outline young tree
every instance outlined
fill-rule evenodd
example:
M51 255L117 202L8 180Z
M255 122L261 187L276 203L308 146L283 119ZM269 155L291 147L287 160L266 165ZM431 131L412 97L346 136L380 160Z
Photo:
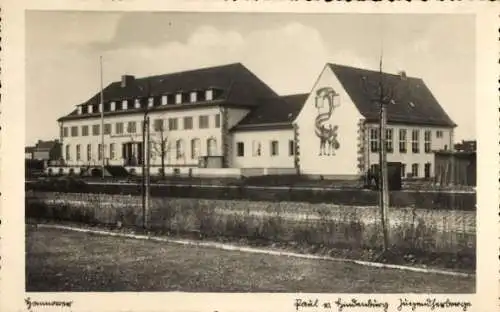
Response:
M379 73L378 78L374 81L367 81L367 77L363 77L363 85L365 89L365 93L370 97L372 104L379 106L379 150L379 170L378 174L379 198L379 203L383 236L383 248L385 254L388 250L389 246L388 219L389 195L388 173L387 160L386 128L387 124L387 104L394 103L396 90L397 85L391 85L384 79L384 75L382 69L382 55L380 59Z
M162 124L158 124L158 128L154 130L156 130L155 138L151 140L151 157L160 157L161 164L161 168L160 175L163 179L165 176L165 160L166 156L169 151L168 142L168 136L166 132L166 128L164 124L163 119L161 123Z

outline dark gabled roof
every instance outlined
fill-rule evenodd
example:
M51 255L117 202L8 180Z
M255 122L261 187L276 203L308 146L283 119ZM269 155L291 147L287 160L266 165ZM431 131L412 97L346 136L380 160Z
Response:
M154 97L167 94L172 94L180 92L202 91L212 88L219 90L216 100L217 104L231 103L241 106L247 106L251 107L259 104L260 99L277 96L274 91L240 63L235 63L214 67L204 68L167 74L133 79L128 83L127 87L122 88L121 81L113 82L103 89L103 95L105 103L113 101L130 100L150 96ZM91 98L80 105L85 105L89 104L96 105L100 104L100 91ZM62 120L89 116L88 114L78 115L76 108L68 115L59 119ZM171 106L167 105L166 110Z
M413 124L451 127L455 127L456 125L443 109L421 78L407 77L402 79L401 75L382 73L385 86L394 86L394 102L387 105L387 112L388 122L393 123ZM379 110L378 105L371 101L371 96L375 97L376 92L375 85L379 82L380 72L333 64L328 64L354 103L361 114L369 121L374 121L379 119ZM372 85L367 89L364 85Z
M36 150L49 150L51 149L56 145L60 143L56 140L52 140L54 141L38 141L34 148Z
M274 128L282 126L289 127L298 115L306 101L309 94L305 93L303 94L297 94L265 99L262 102L257 108L255 108L236 125L232 130L256 129L256 128L267 127Z

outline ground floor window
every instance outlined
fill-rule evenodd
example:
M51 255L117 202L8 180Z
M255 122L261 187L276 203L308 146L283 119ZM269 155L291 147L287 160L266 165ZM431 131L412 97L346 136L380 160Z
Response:
M403 177L403 179L406 175L406 164L401 164L401 177Z
M66 148L65 155L66 153L65 158L66 160L70 160L71 159L70 156L70 145L66 145Z
M279 153L279 146L278 141L271 141L271 156L277 156Z
M426 163L424 167L424 174L425 178L430 178L431 174L430 171L431 173L431 163Z
M207 156L216 156L217 152L217 142L215 138L209 138L207 141Z
M244 143L242 142L237 142L237 156L239 157L243 157L244 155Z
M418 177L419 175L419 164L415 164L417 163L413 164L412 165L412 177Z
M81 160L81 147L79 143L77 146L76 144L76 160L79 161Z
M289 140L289 156L291 156L295 155L295 141L293 140Z

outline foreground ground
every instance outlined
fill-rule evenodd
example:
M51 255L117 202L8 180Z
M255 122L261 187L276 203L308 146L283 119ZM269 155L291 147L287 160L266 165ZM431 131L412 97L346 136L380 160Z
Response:
M469 293L475 291L475 279L367 267L354 264L293 258L240 252L113 237L95 235L57 229L37 228L30 225L26 229L26 291L183 291L206 292L280 292L341 293Z

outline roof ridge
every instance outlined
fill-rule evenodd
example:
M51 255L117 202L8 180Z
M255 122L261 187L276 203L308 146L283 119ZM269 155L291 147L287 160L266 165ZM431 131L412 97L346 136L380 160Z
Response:
M208 66L196 68L188 69L177 71L162 74L158 74L147 76L139 77L135 77L135 80L144 80L149 79L158 78L170 75L186 74L187 73L213 69L217 68L232 67L238 65L243 65L239 62L233 62L235 63L230 63L212 66ZM121 81L115 81L112 83L118 83Z
M349 65L345 65L334 63L327 62L328 67L329 65L334 71L334 67L340 67L350 69L365 71L373 73L379 73L379 71L380 70L357 67ZM401 76L397 73L390 73L382 70L382 74L398 77ZM406 76L406 79L411 79L424 80L420 77L410 76Z

